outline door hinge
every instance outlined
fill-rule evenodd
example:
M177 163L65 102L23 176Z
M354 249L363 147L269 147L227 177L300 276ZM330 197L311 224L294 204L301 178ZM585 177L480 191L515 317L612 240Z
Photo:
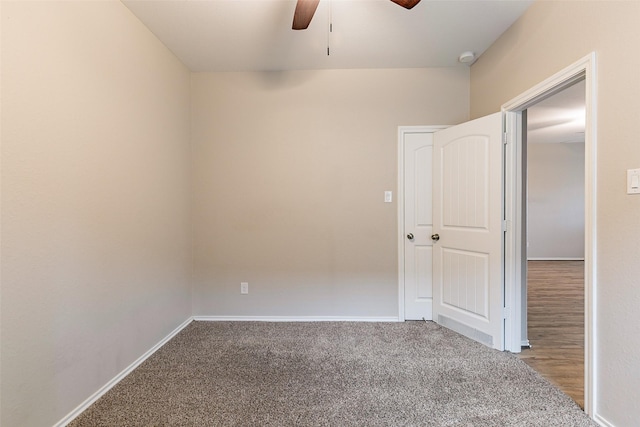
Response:
M506 319L510 318L510 308L508 307L503 307L503 319Z
M510 135L506 132L504 132L503 135L503 144L506 145L508 144L508 139L509 139L508 135Z
M509 220L502 220L502 231L505 232L510 231L511 225L511 221Z

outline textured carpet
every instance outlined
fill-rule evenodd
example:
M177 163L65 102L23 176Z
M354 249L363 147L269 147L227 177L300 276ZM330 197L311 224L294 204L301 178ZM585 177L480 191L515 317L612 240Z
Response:
M76 419L71 426L405 426L595 426L574 402L512 354L492 350L430 322L382 323L327 323L193 322Z

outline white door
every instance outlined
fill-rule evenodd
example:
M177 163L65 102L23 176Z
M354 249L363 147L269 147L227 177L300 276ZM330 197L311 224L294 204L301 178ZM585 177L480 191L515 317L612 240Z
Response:
M432 229L432 182L433 132L417 132L415 133L404 133L404 237L404 303L406 320L432 320L432 243L431 239Z
M496 349L503 350L504 342L502 256L503 235L502 226L502 119L501 112L434 133L433 194L434 211L433 218L434 249L433 254L433 315L436 322Z

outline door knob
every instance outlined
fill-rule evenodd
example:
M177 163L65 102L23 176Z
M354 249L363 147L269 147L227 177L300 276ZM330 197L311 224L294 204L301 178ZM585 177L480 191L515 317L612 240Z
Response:
M437 234L433 234L431 237L431 239L434 241L432 242L437 242L440 238L441 237Z
M407 237L409 240L413 240L414 239L414 235L411 233L410 232L407 236Z

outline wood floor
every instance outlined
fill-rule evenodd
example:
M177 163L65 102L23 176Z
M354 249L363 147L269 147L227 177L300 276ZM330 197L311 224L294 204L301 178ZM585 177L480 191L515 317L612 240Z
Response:
M568 395L584 409L584 261L528 261L528 336L532 349L524 349L520 354L520 358Z

